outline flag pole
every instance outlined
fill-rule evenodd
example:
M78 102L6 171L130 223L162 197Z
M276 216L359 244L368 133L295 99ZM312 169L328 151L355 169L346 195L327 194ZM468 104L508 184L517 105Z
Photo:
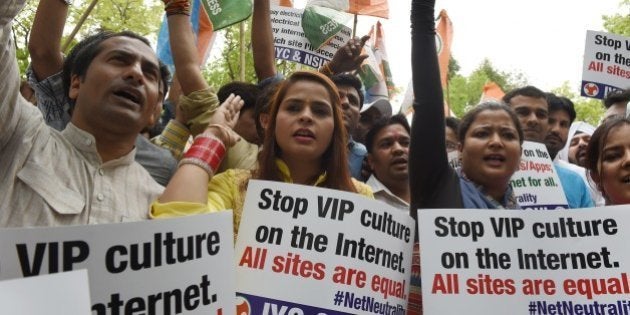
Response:
M354 20L352 32L352 38L356 37L356 32L358 20L358 15L356 14L354 14Z
M71 33L64 43L61 49L62 52L66 52L70 44L89 15L94 8L98 1L99 0L93 0L80 18L80 19Z
M239 77L240 81L245 81L245 46L244 42L245 30L245 23L244 21L240 23L239 27L240 31L239 38L240 62L240 73Z

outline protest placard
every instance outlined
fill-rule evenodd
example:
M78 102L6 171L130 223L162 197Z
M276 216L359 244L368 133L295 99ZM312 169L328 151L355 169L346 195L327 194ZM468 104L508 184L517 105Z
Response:
M551 159L544 144L535 142L525 141L523 144L523 149L519 169L514 173L510 182L520 206L526 209L536 209L545 210L562 209L569 208L562 186Z
M232 221L232 211L174 219L127 223L48 228L0 229L0 279L9 279L81 269L88 269L93 314L178 314L183 312L190 314L234 314L235 276Z
M630 212L626 206L573 210L544 211L489 211L468 209L446 210L418 210L421 260L424 315L473 314L499 315L510 314L630 314L630 253L626 242L630 237Z
M90 315L90 301L87 270L80 270L78 271L66 272L58 274L8 280L0 281L0 313L4 314L19 315L31 315L35 314L58 315Z
M630 88L630 37L626 37L619 35L603 32L598 32L588 30L586 36L581 92L582 96L600 99L605 98L608 93L618 90Z
M328 43L323 45L321 49L317 49L312 46L305 36L302 26L302 18L303 10L292 8L272 5L270 12L276 59L286 60L300 63L311 67L318 68L322 66L325 62L331 60L335 52L347 42L351 37L352 32L350 28L345 26L336 34L332 38Z
M411 250L414 237L414 222L407 214L385 204L356 194L322 188L273 182L251 180L249 184L235 250L237 266L237 314L249 310L249 314L367 314L371 313L405 315L409 285L411 262Z

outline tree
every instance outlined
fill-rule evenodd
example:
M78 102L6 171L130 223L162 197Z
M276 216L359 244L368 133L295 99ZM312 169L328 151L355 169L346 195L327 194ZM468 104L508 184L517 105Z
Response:
M448 68L447 80L449 80L457 75L461 68L459 64L456 59L455 60L451 54L449 61Z
M519 86L527 85L527 81L522 73L513 73L497 70L488 59L484 59L477 68L467 77L454 73L449 80L449 84L446 93L446 100L454 114L459 117L463 116L470 108L478 103L480 99L484 85L490 81L497 83L505 92ZM451 67L451 63L457 64L455 60L451 59L449 66L449 75L451 75L450 69L455 69L455 67Z
M624 36L630 36L630 14L627 13L630 12L630 0L624 0L619 4L620 12L626 12L626 14L604 15L603 17L604 23L604 27L608 32L618 34Z
M38 1L32 0L28 0L25 5L25 6L15 19L12 27L12 31L15 39L16 55L20 71L20 73L24 74L29 63L28 41Z
M573 92L576 88L570 86L569 82L565 81L561 86L551 91L551 93L569 98L574 104L576 112L576 120L588 122L590 125L597 126L601 120L605 111L605 109L600 100L591 98L587 98L579 96Z
M163 4L159 1L129 0L100 0L90 14L89 17L81 27L78 38L81 38L100 30L107 30L116 32L126 30L130 30L140 35L145 36L152 40L156 40L163 13ZM87 9L92 0L83 0L80 4L73 7L70 12L68 22L73 28L81 16ZM68 23L66 27L69 32L70 30Z
M218 45L212 49L221 48L220 53L205 66L204 72L204 76L210 85L217 88L229 82L239 80L240 66L240 24L235 24L223 30L220 30L218 36L221 36L214 42ZM253 59L249 35L245 36L245 72L245 82L256 82L255 77L255 72L253 68ZM248 35L251 27L251 20L246 20L244 30Z
M155 40L162 16L163 6L160 2L146 2L142 0L100 0L84 23L70 47L74 46L78 39L99 30L106 30L115 31L130 30ZM28 40L38 2L37 0L27 0L25 7L16 18L12 29L16 39L16 51L19 67L23 75L29 62ZM69 34L89 5L92 0L77 1L71 6L65 29L65 32Z
M219 53L213 51L213 56L204 68L203 72L204 76L211 86L218 88L227 83L240 80L239 76L240 70L240 27L238 23L222 30L221 29L213 49L220 49ZM253 55L251 49L251 40L250 36L251 28L251 16L248 20L244 21L244 43L246 48L245 53L245 81L254 83L257 82L253 64ZM308 68L313 69L293 62L282 60L276 60L277 72L286 76L298 69Z

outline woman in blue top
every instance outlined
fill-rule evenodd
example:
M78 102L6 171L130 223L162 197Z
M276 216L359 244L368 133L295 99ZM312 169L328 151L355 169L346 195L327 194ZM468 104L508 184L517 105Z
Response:
M523 133L517 117L509 107L496 103L483 103L476 106L462 118L458 137L460 142L459 148L462 165L460 171L450 167L446 155L444 127L444 105L435 44L434 1L414 0L412 4L412 64L414 95L415 99L409 162L411 198L411 213L415 218L417 209L428 208L519 208L509 183L512 176L519 166L523 139Z
M509 183L510 179L519 166L522 147L523 133L517 117L511 109L498 103L483 103L468 112L461 122L458 136L460 156L462 160L461 170L455 170L449 166L446 152L444 108L435 41L434 0L413 0L411 14L412 44L412 65L414 96L414 111L409 158L409 173L411 198L410 207L412 217L417 218L417 209L430 208L519 208ZM420 284L419 247L416 243L413 254L412 277L410 283L408 314L422 314L421 304Z

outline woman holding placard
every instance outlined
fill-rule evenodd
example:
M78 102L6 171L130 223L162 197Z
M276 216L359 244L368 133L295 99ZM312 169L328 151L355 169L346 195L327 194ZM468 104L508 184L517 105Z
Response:
M458 134L461 169L455 170L450 166L446 152L444 106L435 41L434 0L413 0L411 14L412 44L412 67L414 98L414 114L411 131L411 141L409 153L409 172L411 197L410 208L412 217L417 218L417 210L425 208L475 208L492 209L503 208L516 209L520 208L509 183L512 176L519 166L523 137L523 133L517 117L509 107L496 103L483 103L468 112L461 121ZM411 285L409 299L408 314L422 314L421 304L419 245L414 246Z
M496 103L481 103L466 114L461 121L459 133L459 150L462 164L461 169L455 170L449 165L446 153L444 131L444 109L435 42L434 1L426 1L414 0L412 4L412 63L414 92L415 100L409 163L410 173L411 205L412 217L420 208L520 208L510 185L510 179L519 166L523 136L520 124L514 112L507 106Z
M184 156L176 173L157 202L152 205L151 214L153 218L179 216L233 209L235 235L239 225L247 184L251 178L304 184L372 195L369 186L353 180L350 175L347 162L346 135L341 112L340 98L333 82L325 76L316 72L299 71L291 75L280 86L270 106L270 119L265 129L265 139L258 159L259 169L255 171L243 170L231 170L214 175L227 147L240 140L237 134L230 128L238 118L241 103L234 97L228 98L209 119L209 125L205 132L196 137L194 143ZM196 51L193 34L186 11L186 1L169 1L166 8L172 49L177 73L183 90L206 91L208 87L196 63Z
M588 144L586 156L586 166L589 175L597 187L604 197L607 205L626 204L630 203L630 119L623 117L614 117L607 120L595 130Z

